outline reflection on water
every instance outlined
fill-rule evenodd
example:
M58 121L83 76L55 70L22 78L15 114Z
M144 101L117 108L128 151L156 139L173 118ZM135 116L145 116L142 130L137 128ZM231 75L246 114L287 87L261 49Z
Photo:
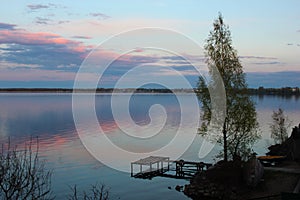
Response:
M166 199L185 199L186 197L181 193L174 191L174 186L187 183L183 180L175 180L163 178L155 178L150 181L130 178L128 174L119 172L104 166L96 160L85 150L78 137L73 120L72 109L72 98L71 94L0 94L0 142L3 143L10 137L13 144L20 145L29 140L31 136L38 136L40 143L40 154L47 162L47 167L54 170L53 181L54 192L58 198L64 198L69 186L77 184L79 188L84 189L95 182L104 183L111 188L111 192L116 198L127 199L137 199L144 198L149 199L158 198L162 196ZM152 95L146 95L135 95L130 101L130 113L133 121L139 125L146 125L150 123L149 108L155 104L159 104L164 107L168 117L162 131L165 135L157 140L154 139L151 143L144 143L134 148L140 150L151 150L165 145L170 139L180 123L180 110L178 102L175 96L170 94ZM271 118L272 111L279 107L283 108L294 126L300 122L300 101L294 97L290 98L267 96L262 97L256 96L252 97L257 104L258 117L262 132L262 139L254 146L254 150L260 154L264 154L266 146L272 143L270 139L269 125ZM120 134L123 134L115 123L112 114L110 107L110 95L101 94L96 96L96 112L103 131L109 136L112 141L125 148L133 148L129 145L131 141L120 139ZM200 144L197 140L192 147L184 154L184 158L189 159L196 159ZM205 159L212 161L214 151ZM125 126L128 119L122 120ZM187 135L190 131L187 126ZM190 98L188 94L184 98ZM108 155L111 152L103 152ZM168 189L169 186L173 188L172 190ZM83 102L83 113L84 111L84 100ZM121 94L119 98L123 98Z
M175 95L171 94L166 95L162 94L162 95L149 96L149 94L140 94L132 96L129 102L129 118L126 114L127 106L125 99L125 95L117 95L116 97L118 102L114 107L117 113L113 116L119 116L120 120L118 125L114 125L115 130L109 129L108 131L104 131L109 139L117 146L127 151L139 153L144 152L150 152L163 147L169 143L176 134L180 122L181 110L177 99ZM97 109L97 114L101 127L107 128L109 124L114 123L112 111L107 103L111 103L111 95L107 95L103 97L97 97L96 105ZM149 112L152 106L157 104L161 105L165 110L166 120L164 114L165 113L158 113L151 119ZM154 134L160 132L165 134ZM122 126L122 130L118 129ZM189 98L188 94L186 98ZM142 126L142 131L140 127L140 126ZM145 137L142 139L139 137Z
M293 96L281 97L283 96L253 96L253 98L256 103L256 108L258 115L258 119L260 127L262 133L262 137L260 141L254 146L254 150L260 154L264 154L268 149L266 148L272 144L274 140L270 139L271 135L269 126L272 122L272 118L271 116L273 112L278 110L278 108L282 108L285 114L291 122L291 126L288 130L288 134L291 134L292 128L300 123L300 98Z

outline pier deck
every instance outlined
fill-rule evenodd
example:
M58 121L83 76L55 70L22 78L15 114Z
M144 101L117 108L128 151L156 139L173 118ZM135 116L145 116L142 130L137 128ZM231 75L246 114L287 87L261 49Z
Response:
M189 179L193 177L196 172L203 171L204 169L208 169L212 164L210 164L202 162L196 162L180 160L172 161L167 157L154 156L150 156L148 157L147 157L131 163L131 176L137 178L150 179L157 176L158 176L181 179ZM139 171L136 173L134 173L134 168L137 164L139 167ZM175 163L175 168L171 168L170 165L174 165ZM167 173L165 172L173 172L173 174Z
M147 157L131 163L131 176L143 176L141 175L147 176L153 174L164 173L164 172L169 170L169 157L152 156L148 156L150 157ZM135 174L134 173L134 165L139 165L140 168L139 173ZM143 166L148 168L147 170L143 170ZM167 167L164 166L164 164L167 164Z

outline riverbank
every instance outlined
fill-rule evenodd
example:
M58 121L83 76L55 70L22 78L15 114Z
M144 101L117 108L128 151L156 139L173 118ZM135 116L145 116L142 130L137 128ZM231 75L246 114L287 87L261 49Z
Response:
M254 188L249 188L245 193L241 194L241 199L252 199L270 196L273 196L272 200L273 199L281 199L281 193L293 193L294 190L300 178L300 175L299 175L292 173L277 171L265 170L264 179Z

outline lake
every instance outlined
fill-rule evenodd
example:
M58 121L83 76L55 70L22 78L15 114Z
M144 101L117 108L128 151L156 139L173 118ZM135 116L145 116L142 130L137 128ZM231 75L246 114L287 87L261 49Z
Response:
M72 94L51 94L43 93L39 94L23 93L2 93L0 97L0 143L6 143L9 137L13 144L21 145L29 141L31 136L38 136L40 145L39 151L41 158L46 161L46 167L53 170L52 183L55 196L59 199L65 199L66 195L71 192L69 187L76 184L79 190L86 189L96 182L105 184L110 190L111 196L115 199L188 199L183 193L175 191L175 186L189 183L185 180L156 177L151 180L144 180L131 178L129 173L121 172L106 166L93 157L86 149L82 143L77 132L81 131L89 133L90 127L88 116L82 123L77 131L74 123L72 109ZM178 131L182 113L176 96L171 94L137 94L131 97L129 103L130 120L126 114L119 114L121 126L132 132L133 136L126 136L116 123L110 106L111 94L97 94L95 98L95 112L103 132L115 145L127 151L136 152L150 152L169 144L174 136L174 132ZM300 100L295 97L284 98L277 96L251 96L256 103L262 138L254 145L253 150L260 155L265 154L267 146L272 144L269 127L271 120L272 111L281 107L292 122L289 132L290 134L292 128L300 123ZM196 136L195 140L184 153L181 158L189 160L197 160L198 153L202 140L201 136ZM132 121L139 126L148 126L151 120L156 121L145 132L141 131L135 132L131 125ZM202 160L208 162L214 162L215 156L219 149L217 146ZM187 123L182 126L187 138L195 131L193 125ZM115 103L122 108L123 100L128 98L128 94L118 94ZM110 157L118 156L113 152L103 149L98 153ZM158 113L152 113L151 109L153 105L160 105L166 109L162 113L160 108L156 109ZM77 108L85 114L85 97L83 93L81 107ZM181 98L188 101L194 96L190 94L180 94ZM143 137L146 133L146 138L136 141L129 139L133 137ZM159 130L160 135L151 135L151 130L155 131ZM186 107L187 112L191 112L191 108ZM165 122L163 127L159 127L161 122ZM164 114L168 117L160 119Z

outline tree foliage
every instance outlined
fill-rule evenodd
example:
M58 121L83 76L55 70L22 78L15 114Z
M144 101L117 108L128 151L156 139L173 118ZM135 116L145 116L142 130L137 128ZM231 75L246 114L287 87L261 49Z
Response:
M284 114L284 113L283 109L279 108L278 111L273 111L272 118L273 123L270 125L271 133L271 137L274 139L275 143L279 143L279 144L283 143L287 138L288 140L288 134L287 130L290 125L290 122Z
M243 69L238 57L237 52L233 47L232 43L231 34L228 26L224 24L222 15L220 14L213 24L213 29L210 33L205 45L205 50L206 62L210 70L210 74L213 76L213 70L212 66L214 66L218 69L223 81L226 92L226 110L225 119L222 130L220 130L222 133L220 137L214 139L219 143L223 145L224 149L223 154L224 160L228 161L228 155L232 158L235 156L247 157L251 151L251 147L259 137L255 106L253 102L247 94L247 86ZM209 135L207 128L211 119L212 110L211 100L208 88L209 87L203 77L200 77L198 82L197 95L202 104L202 124L199 132L204 135ZM214 78L209 84L214 84Z

